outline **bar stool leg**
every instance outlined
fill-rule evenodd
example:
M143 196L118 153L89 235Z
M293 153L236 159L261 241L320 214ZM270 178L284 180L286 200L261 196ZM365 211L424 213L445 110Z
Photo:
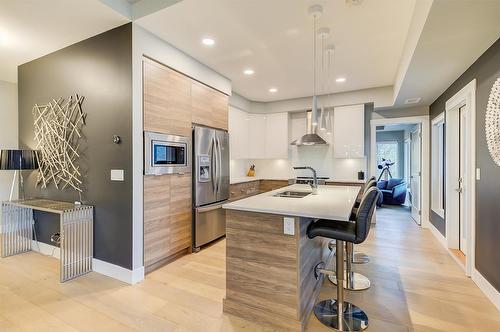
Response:
M341 331L362 331L368 327L368 317L360 308L348 302L344 301L344 287L337 287L337 300L333 299L321 301L314 308L315 315L321 323L331 328ZM336 259L337 265L336 272L338 280L344 282L344 254L343 250L339 250ZM337 248L343 248L344 244L343 241L337 240Z
M353 247L354 246L353 243L346 243L346 245L347 249L351 248L350 249L353 254L351 256L351 262L355 264L365 264L370 262L369 256L363 253L359 252L355 253Z
M355 264L366 264L370 262L370 260L369 256L363 253L359 252L355 252L353 251L352 263ZM334 240L333 240L331 241L330 241L328 246L331 251L336 251L336 245ZM346 246L350 246L353 247L353 243L347 243Z
M369 279L363 275L352 271L352 267L353 247L352 243L346 242L346 260L345 258L346 266L346 270L344 273L343 284L345 289L350 290L358 291L363 290L370 288L371 284ZM337 285L337 276L331 275L327 277L333 284ZM343 268L343 264L339 265L337 262L337 268L342 265Z

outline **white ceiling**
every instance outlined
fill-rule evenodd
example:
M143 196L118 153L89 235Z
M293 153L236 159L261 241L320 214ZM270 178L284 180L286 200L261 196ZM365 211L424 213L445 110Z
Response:
M500 0L478 0L474 1L462 0L435 0L426 19L417 44L408 67L404 74L404 79L400 89L396 94L394 103L395 107L404 106L404 101L409 98L422 97L420 105L429 105L439 96L500 37Z
M0 39L0 80L17 82L17 66L97 34L126 23L128 20L100 2L95 0L0 0L0 33L6 36L6 40Z
M422 97L421 105L429 105L489 47L500 37L500 0L366 0L359 6L349 6L342 0L105 0L0 0L0 80L17 82L17 66L130 21L132 17L141 17L135 22L232 80L234 91L251 100L272 103L251 103L264 110L285 107L294 101L310 103L309 98L287 100L292 98L309 97L312 93L312 20L306 13L308 7L315 3L323 4L325 11L317 27L328 26L334 31L330 38L337 46L333 77L344 76L348 81L323 88L318 84L318 94L334 92L332 99L341 104L375 101L375 106L381 109L408 107L403 103L407 98ZM216 45L210 49L199 42L205 35L216 39ZM255 69L255 75L250 77L243 75L242 70L249 67ZM268 92L269 87L279 88L275 95Z
M202 0L184 0L179 3L137 20L140 25L232 80L233 91L253 101L272 101L312 95L312 36L313 32L312 21L306 11L311 4L318 3L324 5L324 13L318 22L318 27L328 26L334 34L326 41L335 43L337 49L334 60L333 77L344 77L348 80L343 84L335 83L323 88L318 84L318 94L355 90L393 85L402 53L413 11L415 0L366 0L359 6L347 6L344 0L322 0L318 1L304 0ZM206 47L199 42L205 36L213 37L217 44L213 47ZM246 68L252 68L256 72L250 78L241 72ZM279 91L273 95L267 90L275 86Z

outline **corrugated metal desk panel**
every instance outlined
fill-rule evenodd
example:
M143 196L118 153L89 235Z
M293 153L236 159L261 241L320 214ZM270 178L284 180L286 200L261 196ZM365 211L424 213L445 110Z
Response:
M0 229L2 242L1 247L1 256L6 257L29 251L31 250L33 215L33 210L57 214L60 216L60 254L60 281L64 282L92 271L93 245L93 206L43 199L28 199L8 202L2 202L2 215Z

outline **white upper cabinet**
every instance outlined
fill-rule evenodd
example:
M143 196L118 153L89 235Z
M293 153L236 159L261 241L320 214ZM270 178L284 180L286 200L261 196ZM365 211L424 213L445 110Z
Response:
M266 115L266 159L287 159L288 157L289 140L288 127L289 120L288 119L288 113L277 113L273 114Z
M266 158L266 116L259 114L248 114L249 121L248 122L248 146L247 159L262 159Z
M364 104L359 105L334 107L333 139L334 158L365 158L364 145L364 132L365 128L364 117Z
M248 125L249 119L247 113L236 108L230 107L228 119L229 132L230 150L230 159L246 159L248 152L248 140L249 136Z
M288 113L260 114L252 114L230 107L229 118L230 149L231 155L231 159L284 159L288 158Z

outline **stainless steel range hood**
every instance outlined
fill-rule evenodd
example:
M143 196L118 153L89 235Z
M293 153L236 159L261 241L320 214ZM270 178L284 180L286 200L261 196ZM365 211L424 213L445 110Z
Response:
M312 120L312 112L307 110L306 115L306 134L300 138L292 142L291 145L303 146L314 145L327 145L328 143L316 133L317 125L313 127Z

